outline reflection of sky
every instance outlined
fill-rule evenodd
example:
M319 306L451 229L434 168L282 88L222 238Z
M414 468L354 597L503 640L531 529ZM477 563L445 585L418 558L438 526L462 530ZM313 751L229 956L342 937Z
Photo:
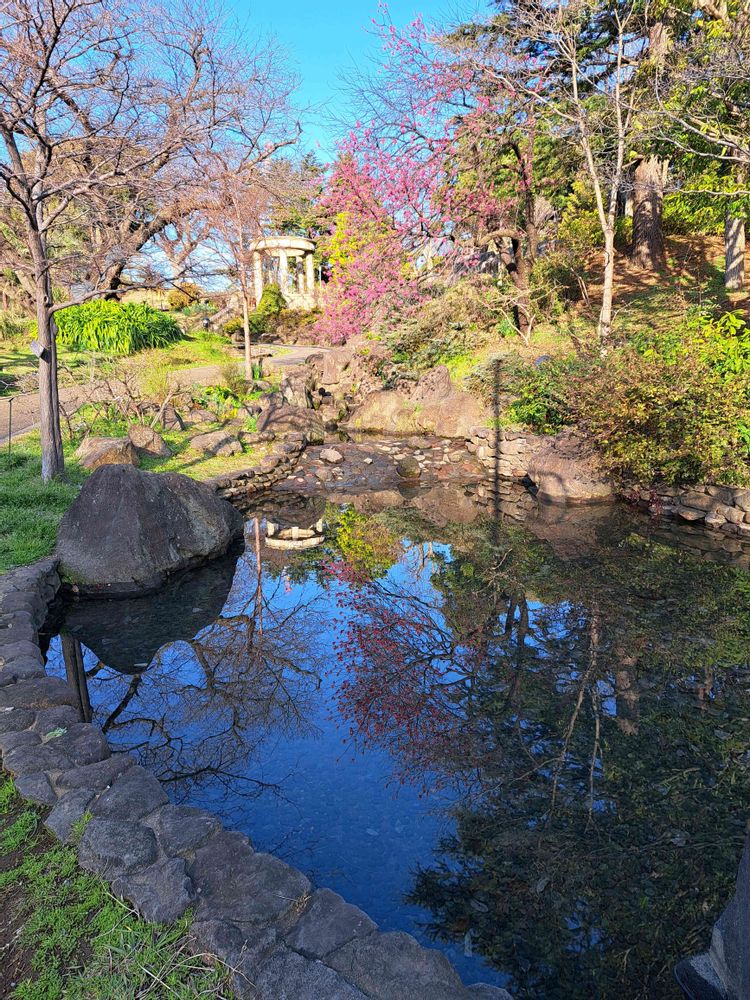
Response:
M333 888L372 916L383 930L406 930L430 943L417 924L427 916L420 908L407 906L402 899L412 886L415 868L432 863L438 839L452 832L453 824L446 810L452 797L448 791L424 795L421 774L418 788L393 781L393 763L384 749L355 750L348 741L348 728L335 720L335 700L341 673L332 650L347 620L347 609L336 606L336 598L343 585L333 581L322 585L311 575L301 583L286 581L265 576L262 589L276 621L304 616L310 665L323 661L319 688L305 702L305 732L274 724L263 730L261 744L250 741L250 752L241 765L243 775L279 787L279 794L269 790L258 797L245 797L237 791L238 781L229 792L224 782L210 779L189 786L185 797L178 785L170 787L174 797L219 814L227 823L248 833L257 848L272 851L310 874L317 884ZM159 650L143 680L142 691L118 718L119 725L130 719L127 729L109 732L112 743L120 739L130 748L142 742L158 747L162 737L145 723L132 722L156 685L184 748L211 742L205 719L182 715L177 690L204 685L203 673L189 644L177 641ZM429 580L434 567L420 546L410 547L388 574L388 583L436 601ZM102 668L89 681L91 700L100 722L124 694L131 679ZM249 552L240 559L223 615L229 617L243 611L257 584L254 559ZM440 943L466 980L505 981L475 958L466 957L460 947ZM51 667L64 674L58 638L53 641L49 655ZM84 649L87 672L96 666L96 656ZM434 547L445 559L450 557L448 546Z

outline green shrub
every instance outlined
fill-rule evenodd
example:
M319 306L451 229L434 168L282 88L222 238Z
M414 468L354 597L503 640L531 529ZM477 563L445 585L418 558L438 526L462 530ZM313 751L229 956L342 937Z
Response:
M106 300L98 300L61 310L57 315L58 334L60 342L76 350L94 351L114 355L128 355L145 349L162 347L182 337L182 332L178 324L169 316L142 303L122 303Z
M203 294L201 288L193 282L187 282L170 289L167 298L168 305L170 310L175 311L183 310L190 306L198 304Z
M245 396L247 385L242 367L235 363L229 362L221 366L220 372L223 386L227 388L238 400Z
M569 396L572 412L590 434L606 466L614 473L644 483L659 481L674 484L714 480L742 485L748 481L748 468L747 378L726 378L704 358L688 349L678 350L670 360L656 353L644 354L630 344L616 350L571 381Z
M283 296L279 285L275 283L268 283L264 289L260 301L257 306L256 312L263 316L276 316L288 306Z
M572 379L585 363L584 359L574 356L564 359L549 359L537 364L523 365L509 375L509 389L519 397L508 406L508 414L514 422L526 424L539 434L554 434L573 420L569 396Z
M0 310L0 341L9 341L18 340L30 334L33 321L26 319L11 312Z

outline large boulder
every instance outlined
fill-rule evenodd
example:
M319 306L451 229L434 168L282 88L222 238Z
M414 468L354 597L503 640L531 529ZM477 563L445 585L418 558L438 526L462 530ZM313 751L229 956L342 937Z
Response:
M311 444L322 444L324 440L324 425L318 414L313 410L281 404L271 404L257 419L257 430L261 432L273 432L277 438L282 438L291 434L303 434L307 442Z
M229 503L217 497L209 487L182 475L146 473L125 464L100 467L85 483L79 495L63 518L58 531L57 553L61 562L61 572L72 582L79 593L94 596L124 596L156 589L172 574L200 564L227 551L231 543L243 534L243 518Z
M302 374L291 373L284 377L280 385L280 389L284 402L288 405L300 408L312 408L313 403L312 394L313 379L308 371Z
M159 433L152 428L142 424L134 424L128 428L128 438L137 450L139 454L156 457L170 457L172 453Z
M484 425L490 418L491 414L478 398L467 392L453 388L449 393L441 398L432 398L423 405L418 405L416 420L418 429L425 433L430 433L449 438L470 438L474 427Z
M76 451L76 456L84 468L94 470L106 465L112 465L125 464L133 466L139 466L139 458L135 446L128 437L120 438L86 437Z
M419 429L416 420L417 407L403 394L396 390L378 390L367 395L359 406L354 409L347 423L348 429L367 432L401 434L411 434Z
M422 374L411 396L411 400L418 404L433 403L447 398L453 392L453 387L449 370L445 365L439 365Z
M534 450L527 461L527 474L537 487L539 499L555 503L586 503L605 502L613 499L614 491L611 480L602 469L594 451L582 435L573 430L564 430Z

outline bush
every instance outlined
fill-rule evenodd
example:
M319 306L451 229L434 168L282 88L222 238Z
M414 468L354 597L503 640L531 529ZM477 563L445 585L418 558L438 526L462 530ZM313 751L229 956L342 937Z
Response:
M241 399L245 394L247 390L247 385L242 367L234 363L227 363L221 366L220 373L223 386L227 388L236 398Z
M282 312L287 306L286 301L283 296L279 285L275 283L270 283L265 286L262 294L261 299L257 306L256 312L262 316L275 316Z
M186 282L171 289L168 294L167 299L169 309L173 311L179 311L198 304L203 295L201 288L194 283L190 282Z
M0 310L0 341L11 341L18 340L30 334L33 323L27 319L8 311L4 311Z
M748 482L748 448L750 429L747 424L747 378L727 378L701 356L687 349L678 350L671 360L655 352L647 355L629 344L613 352L570 383L571 410L599 448L605 465L614 473L644 483L659 481L672 484L717 480L731 485Z
M122 303L106 300L98 300L65 309L56 314L60 342L76 350L94 351L114 355L128 355L145 349L162 347L182 338L182 331L174 319L142 303Z

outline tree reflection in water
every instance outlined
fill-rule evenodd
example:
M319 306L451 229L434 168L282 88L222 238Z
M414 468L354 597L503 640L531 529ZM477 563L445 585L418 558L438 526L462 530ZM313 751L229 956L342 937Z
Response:
M563 560L523 529L504 530L493 545L487 532L453 535L454 547L433 549L428 587L414 574L374 581L360 577L346 594L349 624L339 650L346 670L338 701L361 747L386 746L405 780L449 784L456 790L455 832L437 845L434 862L418 871L410 899L431 912L430 929L437 937L455 937L513 975L514 995L563 998L678 996L671 970L678 957L706 946L711 923L731 894L750 801L747 748L750 632L747 573L698 562L631 530L631 521L606 519L601 536ZM348 569L339 563L331 572L344 577ZM569 555L569 536L557 547Z
M70 616L75 631L61 633L61 650L69 680L74 680L82 646L95 647L105 633L117 634L121 623L138 631L138 638L124 636L124 645L111 641L109 663L89 653L84 684L78 684L79 698L85 701L91 694L99 724L119 749L135 752L141 762L166 783L177 785L176 798L189 798L193 786L209 783L231 791L232 796L255 795L266 789L279 790L258 777L259 763L253 759L257 748L271 732L288 736L310 731L309 702L320 683L319 658L310 629L315 617L315 601L295 599L282 572L264 578L264 564L258 557L260 541L256 523L249 526L248 553L230 564L231 570L215 620L192 636L196 611L205 620L206 608L190 609L189 600L198 600L201 575L193 575L162 594L155 607L152 598L81 605ZM167 607L186 616L182 636L176 635L173 617L162 618ZM138 665L131 662L134 642L142 659ZM119 659L123 662L118 671L109 665Z
M165 608L157 609L151 650L122 651L121 673L91 622L67 623L86 647L86 675L97 717L119 744L132 750L185 799L198 787L223 788L228 801L262 791L269 732L310 756L316 729L347 737L360 752L362 774L381 781L378 761L387 753L397 779L421 787L429 803L453 802L450 828L403 890L424 911L426 926L438 942L453 941L511 975L513 995L541 998L675 998L671 969L677 959L705 947L712 923L731 894L750 802L747 746L750 735L750 577L741 570L696 560L637 517L605 511L538 517L523 525L477 519L463 497L430 522L413 509L423 496L404 507L373 513L327 507L325 543L305 552L268 551L250 521L246 553L213 597L224 610L206 614L206 599L188 588L170 601L187 620L165 638ZM141 605L119 613L123 631L150 633ZM341 794L342 826L362 821L358 785L352 803ZM320 763L307 781L341 783L337 765ZM117 606L110 604L102 633L111 644L118 631ZM211 625L191 627L194 603ZM80 673L65 642L68 674ZM318 500L308 519L322 516ZM334 862L315 858L324 871Z

